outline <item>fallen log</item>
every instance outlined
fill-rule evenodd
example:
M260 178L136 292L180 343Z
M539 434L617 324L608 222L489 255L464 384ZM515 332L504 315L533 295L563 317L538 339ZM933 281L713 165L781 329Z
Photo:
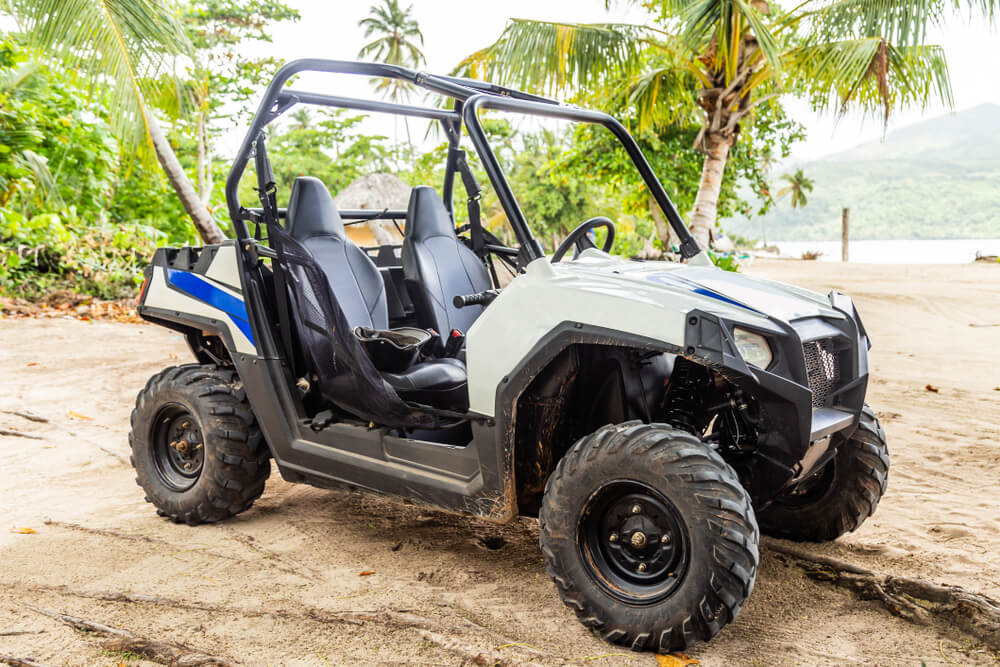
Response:
M994 650L1000 650L1000 602L984 595L968 591L958 586L936 584L920 578L882 574L832 557L810 553L806 550L772 540L764 540L766 548L803 569L808 577L850 590L863 599L880 602L890 613L915 623L927 625L937 622L953 626L975 637Z
M126 630L109 626L34 605L26 605L29 609L62 622L77 629L94 633L109 638L103 645L106 650L130 652L169 667L201 667L205 666L226 667L238 667L237 663L222 657L206 654L181 645L140 637Z

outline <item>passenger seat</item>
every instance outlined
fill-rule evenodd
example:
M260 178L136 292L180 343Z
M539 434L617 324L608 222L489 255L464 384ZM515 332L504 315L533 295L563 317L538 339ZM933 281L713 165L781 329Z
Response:
M383 330L389 327L384 283L374 261L347 236L341 217L325 184L317 178L299 176L293 183L287 215L287 232L306 248L326 276L331 290L351 329L360 326ZM455 359L432 359L413 365L398 373L381 372L382 377L406 400L460 410L469 407L465 364ZM300 332L308 345L309 331ZM292 292L305 286L292 286Z
M429 186L417 186L412 190L408 208L402 251L403 274L421 327L434 329L445 337L454 329L465 333L482 312L483 306L471 306L459 309L452 304L454 296L476 293L493 288L484 262L458 238L453 221L437 192Z

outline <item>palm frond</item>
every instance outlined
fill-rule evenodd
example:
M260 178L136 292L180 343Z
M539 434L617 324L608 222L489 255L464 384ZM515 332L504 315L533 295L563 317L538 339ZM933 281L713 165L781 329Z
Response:
M890 43L902 46L921 45L926 38L928 26L941 20L946 14L947 4L936 0L828 0L821 2L802 3L801 11L793 11L782 20L787 24L793 25L806 33L816 43L852 38L881 37ZM985 5L990 5L995 0L980 0ZM955 0L955 7L961 5Z
M32 172L32 180L39 198L43 201L52 201L58 204L63 205L56 181L49 168L47 158L27 149L21 152L19 161Z
M625 85L615 86L619 91L619 101L616 105L633 111L638 121L639 130L644 130L650 127L669 124L694 115L694 107L692 103L692 91L697 89L699 82L696 69L688 67L689 63L675 61L662 64L646 69L634 77Z
M945 54L939 46L894 46L880 38L874 37L809 45L791 50L785 54L787 68L799 91L805 94L817 108L834 104L839 114L853 107L868 112L881 111L884 122L893 108L915 105L925 108L935 101L951 107L953 98Z
M110 119L111 128L125 146L138 149L147 157L152 156L152 143L148 133L145 99L157 99L163 94L164 74L172 72L172 57L187 52L190 46L182 26L168 3L151 0L10 0L10 9L24 26L33 47L60 58L69 68L74 69L94 88L108 86L111 91L111 104L115 112Z
M767 4L743 0L690 0L674 3L681 25L681 39L692 52L703 54L708 66L717 72L725 72L727 84L735 78L740 65L739 56L744 40L752 39L772 71L777 73L781 68L781 53L777 39L768 25L761 17L761 11Z
M645 27L626 24L572 24L515 19L510 22L501 36L494 44L469 56L460 63L455 73L466 76L484 76L499 83L551 94L571 88L586 87L609 77L628 76L637 73L643 50L659 44L658 32Z

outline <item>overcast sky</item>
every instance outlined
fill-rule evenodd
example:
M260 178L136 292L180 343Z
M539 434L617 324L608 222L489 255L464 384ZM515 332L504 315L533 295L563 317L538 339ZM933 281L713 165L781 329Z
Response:
M413 12L425 36L424 51L429 72L447 73L466 55L494 41L501 33L508 19L513 17L578 22L618 21L645 23L645 14L620 2L606 12L603 0L505 0L501 2L473 0L412 0ZM282 59L313 57L354 60L365 41L357 22L366 16L372 1L346 2L342 0L285 0L299 9L302 17L299 22L276 26L273 30L274 42L261 50ZM935 31L931 40L945 47L953 82L956 111L989 102L1000 104L1000 92L995 73L1000 70L1000 49L996 49L997 32L981 25L971 25L956 19L945 31ZM808 139L796 146L793 159L804 160L843 150L859 143L879 139L882 129L880 120L851 115L837 120L831 113L816 114L801 102L786 98L786 107L792 116L807 127ZM327 90L352 95L372 95L364 79L346 76L337 78ZM919 109L900 112L890 121L889 131L948 111L943 107L933 107L922 114ZM375 124L382 133L392 134L391 125L384 120Z

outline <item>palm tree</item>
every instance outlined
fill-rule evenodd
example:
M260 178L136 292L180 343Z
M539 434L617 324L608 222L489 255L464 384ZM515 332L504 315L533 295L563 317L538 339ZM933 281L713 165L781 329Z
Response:
M371 7L369 16L359 21L359 26L365 28L365 38L375 35L374 39L362 47L358 53L359 58L370 58L384 63L413 68L417 68L426 64L425 56L416 42L423 46L423 36L418 23L411 15L412 5L402 10L397 0L383 0L383 5ZM376 89L393 101L406 100L413 88L406 82L395 79L375 79Z
M793 209L806 206L807 202L806 192L812 192L814 185L814 181L806 176L800 167L794 173L782 175L781 179L789 183L777 192L777 197L791 196L790 202Z
M166 88L177 83L172 76L172 59L187 52L191 46L169 3L153 0L9 0L4 8L15 16L34 47L61 58L67 67L74 69L94 87L110 87L116 112L110 119L110 124L124 151L134 151L147 158L155 155L205 243L217 243L225 238L185 173L147 101L162 98Z
M570 90L610 107L626 104L634 109L641 129L668 122L696 120L702 126L695 145L705 154L700 185L690 220L691 230L702 246L707 248L715 222L724 168L742 124L751 121L755 108L790 93L806 97L817 107L834 106L839 113L854 108L880 114L886 123L892 110L909 104L952 103L950 80L942 48L925 44L926 26L945 17L950 6L943 0L799 0L788 13L766 0L630 0L654 13L649 25L611 24L578 24L512 20L495 43L465 58L456 71L550 94ZM995 0L978 0L975 7L992 18Z

